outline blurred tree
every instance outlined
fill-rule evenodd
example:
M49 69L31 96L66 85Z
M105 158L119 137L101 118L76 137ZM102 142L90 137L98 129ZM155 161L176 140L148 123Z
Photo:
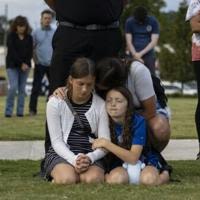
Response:
M0 45L3 45L4 41L4 37L6 29L6 23L7 21L5 16L0 16Z
M185 17L187 9L187 1L183 0L180 4L179 8L175 15L174 14L172 15L173 19L169 20L172 22L169 25L169 29L170 37L164 39L168 39L166 40L162 40L166 42L162 44L160 53L159 54L160 63L161 69L161 78L165 79L166 80L175 81L175 80L179 81L183 83L188 81L193 80L194 77L192 64L191 61L191 52L190 54L191 46L191 33L190 26L188 22L185 22ZM168 48L166 48L166 44L168 44Z

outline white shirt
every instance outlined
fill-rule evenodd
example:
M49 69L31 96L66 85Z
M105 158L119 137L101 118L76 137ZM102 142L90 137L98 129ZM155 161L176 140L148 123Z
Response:
M51 97L47 104L47 108L46 112L47 118L47 122L52 146L56 153L63 158L73 165L74 165L77 156L69 149L67 143L68 137L72 127L74 121L74 117L71 111L65 101L55 97ZM92 132L99 138L105 138L110 140L110 136L109 123L108 116L105 107L105 101L95 94L93 94L92 104L89 110L85 114L86 117L90 125ZM101 149L97 149L92 152L88 153L87 155L90 159L92 163L100 159L105 156L105 152Z
M143 101L155 95L153 84L152 80L151 75L148 68L140 62L136 61L132 62L132 63L130 67L130 71L128 77L128 84L127 86L131 93L132 93L134 106L137 108L140 108L141 106L141 101Z

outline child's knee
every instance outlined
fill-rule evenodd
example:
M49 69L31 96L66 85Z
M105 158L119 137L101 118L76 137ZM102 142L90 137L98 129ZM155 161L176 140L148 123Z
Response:
M146 169L143 170L140 177L140 183L144 185L149 185L149 186L153 185L157 185L158 180L159 176L157 169L153 167L147 166Z
M75 184L77 181L75 176L70 175L58 176L60 175L55 175L53 178L53 183L58 184L63 184L61 185L66 184Z

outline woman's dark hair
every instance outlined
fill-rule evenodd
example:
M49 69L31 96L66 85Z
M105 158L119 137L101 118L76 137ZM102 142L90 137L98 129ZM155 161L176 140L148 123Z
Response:
M17 26L25 26L26 28L24 34L25 35L32 33L30 32L32 31L30 26L26 17L20 15L18 16L12 21L10 29L11 32L16 32L17 30Z
M121 144L118 144L114 128L114 124L115 124L111 117L109 115L109 122L111 133L111 141L114 143L119 145L123 147L123 148L130 149L132 142L132 116L134 112L134 108L132 95L130 91L127 88L123 87L119 86L121 87L116 87L110 90L114 90L117 91L123 95L126 99L128 103L127 108L127 110L125 118L125 124L123 125L122 142Z
M95 74L95 65L93 61L87 58L83 57L76 59L74 63L72 64L69 75L73 78L76 79L82 78L88 76L88 75L95 76L96 72ZM69 96L71 96L72 89L70 84L69 83L67 79L67 87L69 92Z
M111 57L109 58L105 58L99 61L96 66L96 88L97 92L101 92L101 88L99 87L98 89L98 86L104 87L108 90L114 87L123 86L125 85L127 78L128 74L128 70L120 59Z
M148 14L147 9L143 6L138 6L134 8L133 13L134 18L139 22L143 24L144 23L146 19Z

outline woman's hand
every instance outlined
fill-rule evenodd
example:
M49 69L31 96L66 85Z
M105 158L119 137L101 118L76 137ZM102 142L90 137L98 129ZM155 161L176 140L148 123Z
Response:
M61 87L57 88L53 93L53 96L58 97L56 98L64 99L65 95L65 87Z
M76 172L79 173L79 174L84 172L87 171L91 163L91 161L89 157L84 154L79 154L76 160L75 167Z
M22 63L21 68L21 70L25 72L26 71L30 68L29 67L26 63Z
M97 138L99 139L95 139L92 143L92 147L93 149L100 148L106 148L107 145L109 141L107 139L103 138Z

